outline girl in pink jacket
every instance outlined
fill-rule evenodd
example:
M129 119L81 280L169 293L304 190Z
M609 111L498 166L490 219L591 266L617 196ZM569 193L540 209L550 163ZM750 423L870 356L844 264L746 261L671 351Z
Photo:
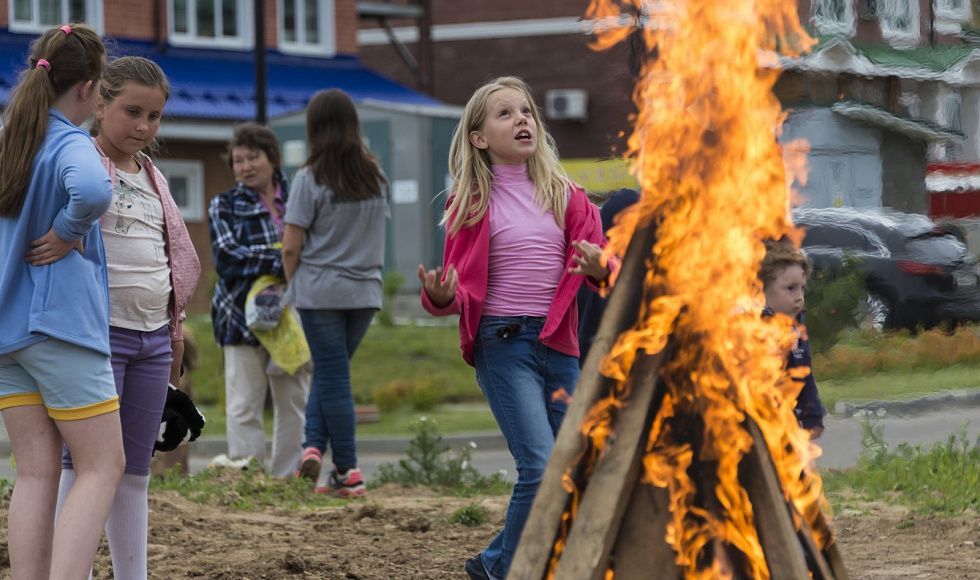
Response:
M419 266L422 305L433 315L458 314L462 356L475 369L477 379L514 458L518 474L502 531L477 555L466 562L465 570L470 578L505 578L567 407L565 394L571 394L579 377L576 294L584 278L594 285L603 285L611 272L602 259L603 234L598 209L589 202L584 191L571 183L561 167L552 137L546 132L528 86L519 78L501 77L479 88L469 101L453 138L449 161L453 187L443 221L447 231L443 268L428 271Z

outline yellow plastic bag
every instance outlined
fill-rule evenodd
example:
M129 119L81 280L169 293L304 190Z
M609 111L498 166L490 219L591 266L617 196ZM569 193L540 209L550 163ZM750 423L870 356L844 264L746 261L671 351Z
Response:
M311 353L301 325L297 319L292 308L285 308L276 327L270 330L252 330L253 334L268 352L273 363L291 375L311 361ZM272 275L263 275L256 280L248 294L246 300L253 300L256 295L264 289L275 284L284 284L284 280Z

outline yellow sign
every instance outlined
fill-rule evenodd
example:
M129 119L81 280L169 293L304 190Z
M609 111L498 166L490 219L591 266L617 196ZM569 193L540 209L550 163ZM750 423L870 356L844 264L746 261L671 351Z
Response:
M624 158L596 159L583 158L581 159L566 159L561 163L571 179L590 192L597 193L609 192L625 188L631 188L638 189L638 182L634 176L629 173L629 164Z

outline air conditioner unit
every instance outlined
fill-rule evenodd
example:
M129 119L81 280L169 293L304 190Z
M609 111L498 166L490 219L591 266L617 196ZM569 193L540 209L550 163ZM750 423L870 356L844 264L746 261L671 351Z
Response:
M586 90L580 89L555 89L546 92L545 103L545 117L550 120L567 120L586 121L588 117L587 111L588 105L588 94Z

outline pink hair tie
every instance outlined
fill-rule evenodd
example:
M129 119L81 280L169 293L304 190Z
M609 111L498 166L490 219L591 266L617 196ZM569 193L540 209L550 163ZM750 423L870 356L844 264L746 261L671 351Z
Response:
M42 58L37 60L35 67L36 68L42 67L48 71L50 71L50 63L45 59Z
M67 24L60 26L60 30L64 32L66 36L71 35L73 31L69 24Z

